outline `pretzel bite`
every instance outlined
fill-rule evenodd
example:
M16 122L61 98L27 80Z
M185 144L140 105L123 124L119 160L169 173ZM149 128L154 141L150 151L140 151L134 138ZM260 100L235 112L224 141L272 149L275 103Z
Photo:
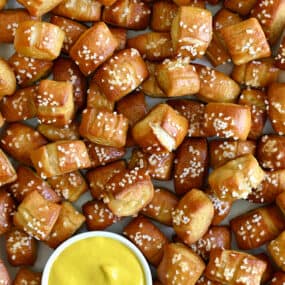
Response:
M139 167L145 169L153 179L160 180L170 180L171 178L172 167L174 159L174 155L172 152L160 151L156 151L152 153L138 149L134 149L128 165L131 170L135 167Z
M233 61L237 65L244 64L253 60L263 58L269 57L271 54L271 50L261 26L256 18L250 18L248 19L236 24L222 28L221 33Z
M164 253L163 258L158 268L157 272L159 280L165 285L179 284L184 285L194 285L201 275L205 268L205 265L202 259L190 249L184 245L180 243L171 243L164 246Z
M214 209L214 216L212 222L212 224L213 226L218 225L229 215L231 209L232 203L231 201L223 200L222 200L219 198L217 196L213 191L209 190L207 190L206 194L207 192L208 197L212 202Z
M168 100L167 103L169 105L176 110L187 119L189 124L188 131L188 136L191 137L203 137L205 136L203 128L204 120L204 113L205 105L199 102L191 100L183 99L175 99L173 100Z
M169 33L148 32L148 33L138 35L134 37L127 40L127 48L134 48L138 50L144 59L151 60L151 61L162 60L172 56L173 52L171 38Z
M107 23L111 25L123 28L137 30L142 30L146 29L149 23L151 10L148 4L138 0L117 0L112 6L108 6L104 8L102 16L102 20Z
M32 16L31 16L27 10L17 8L19 9L7 9L0 12L0 20L1 18L0 24L0 28L1 32L0 37L0 43L13 43L16 30L18 28L18 24L21 22L29 20L34 20L38 19ZM1 6L1 0L0 2L0 8Z
M162 258L164 250L164 246L168 243L167 237L152 223L146 218L139 216L131 221L123 230L123 234L135 244L142 252L150 263L155 266L158 266Z
M62 127L57 127L53 125L43 124L39 124L36 130L40 133L50 141L67 140L75 140L79 139L80 136L78 130L78 123L76 122L71 122L68 126Z
M14 228L5 235L5 245L8 262L13 266L33 265L36 260L37 256L37 245L35 239L34 239L26 233L21 230Z
M82 210L84 215L86 219L86 225L88 230L90 231L103 230L106 228L119 221L119 217L116 216L112 213L104 202L96 200L94 200L86 203L82 206Z
M163 224L170 226L172 225L172 218L171 214L174 210L176 207L178 203L178 197L172 192L162 188L156 188L154 191L153 199L151 201L147 206L142 209L140 213L157 221Z
M279 272L275 272L271 281L270 285L283 285L285 281L285 273L281 271L277 271Z
M4 285L10 285L12 284L11 281L8 270L7 269L3 261L0 258L0 282Z
M31 165L30 155L33 150L47 143L47 140L38 132L31 127L21 123L15 123L8 125L2 134L1 139L1 147L10 155L14 158L23 163L29 165Z
M218 248L225 249L230 249L231 247L231 232L228 226L213 226L211 227L210 227L206 234L197 241L189 246L194 252L201 256L204 260L208 260L210 255L211 250Z
M53 64L53 62L49 60L39 59L30 58L17 53L14 53L8 60L8 62L12 68L15 74L17 83L19 85L22 87L26 87L31 85L40 79L47 76L50 72L52 68Z
M210 225L214 215L214 209L213 205L211 201L205 193L197 189L193 189L184 195L179 202L176 208L172 213L173 227L178 236L185 244L189 245L195 242L201 238L207 231Z
M187 119L182 116L176 111L166 104L158 104L150 111L146 117L137 123L135 125L132 130L132 134L134 139L141 147L158 146L162 147L162 149L165 149L170 152L178 147L182 142L187 133L188 125Z
M178 5L179 6L189 6L201 8L206 8L206 4L204 0L174 0L174 3Z
M43 198L51 202L57 203L61 201L61 199L45 180L41 179L32 169L23 166L19 166L17 170L17 176L18 176L16 181L10 185L9 190L13 196L19 203L22 202L25 197L31 192L36 191L43 196Z
M277 80L279 75L279 70L276 66L275 68L273 59L268 59L264 60L256 60L243 64L239 65L235 65L231 75L234 80L241 84L245 84L247 86L258 88L266 87Z
M12 69L4 59L0 58L0 99L7 95L12 95L16 90L16 80L15 75Z
M178 9L177 13L172 22L171 29L171 35L173 43L173 48L176 55L188 56L193 59L202 57L205 53L207 48L211 41L212 37L212 16L211 12L205 9L195 7L187 6L182 6Z
M73 20L58 16L53 15L52 17L51 15L50 23L51 23L58 26L62 30L65 32L65 36L63 44L62 49L63 52L68 54L71 48L82 34L87 30L87 27Z
M210 167L211 166L212 168L216 168L221 166L227 162L240 156L247 154L255 154L256 146L255 142L249 140L245 141L223 140L213 140L209 142Z
M13 224L13 221L12 216L14 213L15 209L15 205L14 201L11 196L5 189L1 188L0 189L0 235L1 235L9 231L11 228Z
M97 1L83 0L63 0L59 5L52 10L53 14L79 21L88 22L96 22L100 20L101 14L101 3Z
M147 79L141 84L142 91L147 95L151 97L167 97L166 95L160 87L157 81L156 74L156 66L160 65L157 63L146 61L145 64L146 64L149 75Z
M276 198L275 203L276 201L276 204L282 212L284 215L285 213L285 191L282 191Z
M62 0L51 0L47 1L41 0L17 0L17 2L18 2L26 8L32 16L41 16L49 12L50 11L62 2Z
M0 166L1 164L0 173L0 187L6 184L13 182L17 179L17 175L15 170L13 166L6 155L3 151L4 150L0 149Z
M248 15L253 7L257 1L258 0L225 0L224 3L224 7L238 13L239 14L243 16L244 16Z
M136 49L131 48L120 51L117 53L97 70L93 78L98 85L101 92L105 94L107 98L112 101L117 101L129 93L133 91L146 79L148 75L148 71L146 65L143 60L139 53Z
M37 111L35 101L37 87L33 86L28 88L18 89L12 96L4 97L0 102L0 110L6 122L15 122L32 118L36 116Z
M79 171L75 171L61 175L51 177L47 179L48 182L57 194L62 197L66 200L73 202L77 201L82 194L87 191L88 186L84 178L80 172Z
M105 61L110 58L113 53L117 47L118 43L116 39L111 32L108 27L104 22L96 22L92 27L87 30L82 34L71 48L69 52L71 57L79 67L82 73L86 76L90 75L93 72Z
M27 195L18 207L14 215L13 219L15 226L24 231L35 238L39 240L46 240L51 232L53 227L55 223L58 218L61 208L61 206L55 203L48 201L41 196L37 191L33 191Z
M250 132L248 136L249 139L255 139L259 138L262 134L263 129L265 125L267 117L266 105L266 101L267 97L264 91L258 90L247 88L247 89L243 90L241 95L239 98L238 103L242 105L246 105L250 106L251 110L251 128Z
M196 283L196 285L220 285L222 284L211 280L207 278L203 275L202 275Z
M82 116L81 124L79 128L79 133L84 137L91 141L91 142L107 146L117 147L118 148L123 147L126 143L126 139L128 127L128 120L122 115L115 112L112 113L108 111L95 109L96 108L88 108L83 111Z
M285 137L276 135L263 135L259 141L259 142L257 146L257 157L259 162L263 168L268 169L272 171L273 170L284 169L285 167Z
M268 282L272 279L275 269L274 270L273 265L269 257L264 253L259 253L261 254L256 254L255 256L260 259L266 263L266 268L265 272L264 272L262 277L261 284L268 284Z
M278 40L281 35L282 35L285 24L285 2L282 0L275 0L268 2L264 0L258 0L255 4L251 11L251 16L257 18L261 25L268 40L270 44L274 45Z
M207 136L216 136L222 138L232 138L235 140L246 140L250 131L251 127L251 116L250 107L248 106L229 103L210 103L205 106L204 121L204 131Z
M26 268L20 268L13 282L13 285L24 285L22 284L29 285L41 285L41 279L42 273L32 271Z
M242 215L238 216L231 220L230 224L233 232L234 232L238 247L241 249L246 250L256 248L261 246L267 242L277 237L285 228L285 221L278 207L274 206L265 206L267 207L258 208Z
M94 168L99 166L103 166L114 161L118 160L124 156L126 152L125 148L121 147L121 148L99 145L88 141L84 144L86 144L87 149L91 163L91 167Z
M49 60L53 60L59 56L64 40L65 34L59 27L50 23L37 21L25 21L20 23L15 33L14 44L16 51L24 56L38 59Z
M60 175L71 172L76 170L90 167L90 160L88 154L87 149L83 141L79 140L64 140L50 143L35 150L31 153L31 159L35 168L42 178L48 178L54 176Z
M152 6L152 10L150 26L153 31L160 32L168 32L170 31L172 22L177 12L178 8L174 3L166 1L155 1Z
M177 150L174 163L174 180L175 192L180 195L185 194L190 189L195 188L199 188L203 186L205 177L207 173L208 159L208 149L207 140L202 138L186 138Z
M116 51L118 51L122 50L126 48L127 38L127 30L122 28L119 28L109 27L110 30L113 35L117 41L118 43L118 47L117 45Z
M189 64L191 58L187 57L182 58L181 57L172 60L170 59L166 59L160 64L156 66L156 78L159 85L168 97L172 97L188 95L194 94L198 92L200 88L200 82L199 77L194 66Z
M269 243L268 247L268 251L271 257L277 266L284 271L285 271L285 231L284 231L275 239L274 239Z
M209 262L204 273L206 277L213 281L219 282L222 284L232 285L236 284L245 285L253 285L260 284L261 279L263 274L266 269L266 263L263 261L249 254L232 250L215 249L211 251L210 258Z
M277 83L277 82L271 84L268 90L268 94L269 110L268 115L269 113L269 118L271 121L273 129L280 135L284 135L285 133L285 83Z
M225 74L209 67L196 64L195 66L200 79L200 88L196 97L201 100L207 102L234 102L238 96L240 92L240 88L238 84Z
M275 65L279 68L283 70L285 70L285 36L284 36L280 44L277 54L275 58Z
M89 183L90 188L90 192L93 198L102 200L105 196L105 185L110 181L112 177L121 172L124 172L126 169L126 164L124 160L120 160L109 164L105 166L97 167L93 170L87 172L86 177Z
M106 194L105 192L104 202L107 203L108 207L113 213L119 217L126 216L135 215L151 201L153 197L154 189L150 176L148 174L145 170L139 168L135 168L131 170L124 170L115 175L106 183L105 188Z
M256 203L270 203L274 202L278 194L284 191L285 191L285 169L280 169L282 170L270 171L265 171L265 176L261 183L256 189L253 189L252 193L248 196L248 200L251 202Z
M35 100L36 105L37 109L37 116L40 122L40 123L51 124L57 127L64 127L70 123L74 115L73 87L71 82L66 81L64 82L45 79L40 82Z
M234 201L238 199L246 199L251 192L252 192L252 188L256 188L261 182L264 178L264 173L254 156L251 154L247 154L231 160L223 165L217 168L209 175L208 182L210 186L212 191L216 194L217 197L223 200Z
M85 217L73 207L71 203L67 202L63 202L61 205L61 209L57 220L50 234L46 240L45 239L45 243L50 247L55 248L64 241L73 235L81 226L85 221Z
M7 0L0 0L0 10L3 9L7 2Z

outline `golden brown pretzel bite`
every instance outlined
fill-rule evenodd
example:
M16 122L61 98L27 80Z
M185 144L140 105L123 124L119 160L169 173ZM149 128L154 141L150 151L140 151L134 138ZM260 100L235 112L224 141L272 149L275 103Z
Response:
M67 173L74 171L78 169L87 168L90 166L90 162L87 150L85 145L83 141L79 140L67 140L65 141L59 141L45 145L35 150L31 154L31 159L35 168L42 178L46 178Z
M5 190L6 189L0 188L0 235L1 235L7 232L12 228L13 224L13 217L16 206L14 201L11 196L12 195Z
M256 248L277 237L285 228L285 220L277 206L266 206L266 207L258 208L236 217L232 219L230 223L232 231L235 235L237 242L239 248L244 250Z
M210 258L209 262L206 268L205 274L208 279L219 282L223 284L232 285L238 284L243 285L253 285L260 284L261 279L264 272L266 268L266 263L263 261L249 254L232 250L215 249L211 251Z
M158 266L163 256L164 251L164 247L168 242L167 237L152 223L145 217L139 216L131 221L123 230L123 234L135 244L142 252L150 263L155 266Z
M45 200L37 191L33 191L27 195L18 207L13 218L14 224L20 229L24 231L35 238L39 240L46 240L51 232L53 227L57 220L61 209L61 206L55 203Z
M43 145L47 144L47 141L40 133L29 126L21 123L12 123L14 124L9 124L2 134L1 137L1 147L11 156L15 159L24 164L31 165L30 155L33 150Z
M78 39L87 29L87 27L73 20L58 16L53 15L52 17L51 15L50 23L51 23L58 26L59 27L65 32L65 36L62 48L63 53L69 53L70 49L75 43Z
M62 0L51 0L47 1L43 0L16 0L25 7L29 12L32 16L41 16L49 12L50 11L62 2Z
M24 9L16 8L18 9L6 9L0 12L0 28L1 32L0 37L0 43L13 43L16 30L18 27L19 23L24 21L31 20L35 20L40 19L30 15L28 11Z
M32 271L26 268L20 268L14 280L13 285L22 285L23 283L27 285L41 285L41 279L42 273Z
M137 88L148 76L148 71L146 65L143 60L139 53L136 49L131 48L120 51L114 55L96 71L93 78L99 87L100 91L111 101L117 101Z
M117 0L112 6L108 6L104 8L102 16L102 20L107 23L111 25L123 28L138 30L144 30L148 25L150 17L151 10L148 4L139 0Z
M180 195L184 194L193 188L199 188L203 186L205 177L207 175L208 157L208 149L207 140L202 138L186 138L177 150L174 162L174 180L175 192Z
M248 140L244 141L226 140L211 140L209 143L209 147L210 165L212 168L216 168L221 166L225 163L240 156L247 154L255 154L256 147L256 143L253 141Z
M195 285L197 281L202 274L205 268L205 265L202 259L190 249L184 245L180 243L171 243L165 246L163 258L159 266L157 271L159 280L165 285L179 284L184 285Z
M285 231L283 231L278 237L270 242L268 246L268 251L273 260L278 267L282 269L282 271L285 271L285 257L284 259L285 253Z
M207 48L211 41L212 37L212 14L208 10L200 8L188 6L182 6L178 8L177 13L172 22L171 29L171 34L173 45L174 53L178 55L187 56L194 58L198 58L202 57L205 53Z
M166 104L158 104L149 112L145 118L135 124L132 130L132 134L134 139L140 146L145 148L149 147L158 146L165 150L170 151L175 150L182 142L187 133L188 126L188 122L186 118L182 116L176 111Z
M265 58L271 56L271 50L261 26L256 18L250 18L248 19L236 24L222 28L221 33L230 54L235 65L243 64L256 59Z
M246 140L250 131L251 127L251 116L250 107L248 106L229 103L209 103L205 106L204 119L204 129L205 135L210 136L217 136L221 138L232 138L236 140Z
M151 201L147 206L142 209L140 213L149 217L163 224L171 226L172 224L172 217L171 213L173 212L177 205L179 200L177 196L172 192L162 188L156 188L154 191L153 199Z
M8 262L13 266L33 265L36 260L37 256L37 245L35 239L23 231L16 228L14 228L5 235L5 245Z
M81 226L84 222L85 221L85 217L73 207L71 203L67 202L63 202L61 205L61 209L57 220L55 224L52 229L51 233L45 241L48 246L52 248L55 248L64 241L73 235Z
M35 99L37 94L37 87L33 86L27 88L19 89L11 96L7 96L3 98L0 102L0 109L3 116L7 122L15 122L32 118L36 116L37 110L35 103Z
M109 226L110 226L120 220L120 218L114 215L104 202L96 200L94 200L86 203L82 206L82 210L84 215L86 219L86 225L88 230L90 231L99 230L103 230Z
M168 97L172 97L188 95L194 94L198 92L200 88L200 81L199 76L194 66L189 64L190 62L190 57L180 57L176 59L165 59L161 64L157 65L155 71L157 82L160 87L163 91Z
M1 58L0 59L0 99L7 95L12 95L16 90L16 80L15 75L11 67L9 66L7 61Z
M155 1L152 6L152 10L150 26L153 31L160 32L169 32L171 28L171 24L177 12L178 7L173 3L172 2L164 1Z
M101 14L101 6L102 6L100 2L92 0L63 0L57 7L52 10L53 14L69 18L74 20L86 22L87 21L95 22L100 20Z
M18 203L22 202L25 197L31 192L36 191L45 199L51 202L56 203L61 201L60 197L51 187L46 181L42 179L31 169L23 166L19 166L17 170L17 180L9 186L9 190Z
M117 47L118 43L116 39L111 32L107 25L103 22L96 22L92 27L87 30L82 34L71 48L69 52L70 57L72 58L79 67L82 73L86 76L90 75L93 72L104 62L111 56Z
M196 285L221 285L221 283L213 281L207 278L203 275L202 275L196 283Z
M24 56L39 59L49 60L53 60L59 56L64 40L65 34L59 27L50 23L37 21L25 21L20 23L16 31L14 41L14 46L16 51Z
M193 189L186 193L178 203L177 207L172 213L173 227L179 238L185 243L189 245L195 242L201 238L207 231L210 225L214 215L214 209L213 204L206 194L200 190L196 189Z
M266 169L273 170L284 169L285 167L285 137L272 134L273 135L263 135L260 139L257 146L257 156L258 160L262 167Z
M238 199L246 199L251 192L252 192L252 188L256 188L261 182L264 178L264 173L262 169L255 158L252 154L246 154L234 159L215 169L209 176L208 181L212 191L216 194L217 197L223 200L234 201Z
M0 149L0 166L1 164L0 173L0 186L13 182L17 179L17 175L15 170L9 159L3 151L4 150Z

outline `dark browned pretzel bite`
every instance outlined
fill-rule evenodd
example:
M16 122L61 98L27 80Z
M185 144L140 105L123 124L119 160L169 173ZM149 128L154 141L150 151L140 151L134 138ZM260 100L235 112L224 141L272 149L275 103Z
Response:
M9 231L12 228L13 224L13 217L16 206L14 201L10 193L5 190L5 188L0 188L0 235L2 235Z
M278 52L275 58L275 65L279 68L283 70L285 70L285 36L284 36L281 42L279 47Z
M253 7L257 1L258 0L225 0L224 3L225 8L226 8L235 12L236 12L241 15L244 16L248 15Z
M20 268L16 275L15 279L14 280L13 285L20 285L24 284L29 285L41 285L41 278L42 274L39 272L35 272L27 268Z
M277 271L279 272L274 273L273 277L270 283L270 285L283 285L285 281L285 273L281 271Z

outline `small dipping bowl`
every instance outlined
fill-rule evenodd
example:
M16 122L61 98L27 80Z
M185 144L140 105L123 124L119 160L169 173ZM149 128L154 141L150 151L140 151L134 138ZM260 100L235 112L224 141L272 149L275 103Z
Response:
M88 232L77 235L67 240L60 245L52 254L49 258L45 266L42 277L42 285L59 285L57 284L52 284L49 282L50 278L50 274L52 270L55 263L61 254L71 246L75 244L83 241L87 239L96 238L104 238L113 240L118 242L131 252L137 260L142 270L144 282L143 285L152 285L152 277L151 273L150 268L145 258L139 249L135 245L125 238L118 234L104 231L95 231L91 232ZM118 253L114 252L113 257L115 259ZM79 263L84 263L84 260L80 260ZM83 285L90 285L88 284L84 284L80 283ZM130 271L129 274L133 274ZM95 284L94 282L91 284ZM88 258L88 256L85 257Z

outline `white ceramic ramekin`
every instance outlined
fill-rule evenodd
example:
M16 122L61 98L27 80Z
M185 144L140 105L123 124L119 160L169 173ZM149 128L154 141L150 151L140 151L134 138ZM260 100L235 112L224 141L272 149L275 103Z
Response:
M65 249L71 245L81 240L94 237L102 237L111 238L120 242L130 249L135 255L142 266L145 278L145 285L152 285L152 277L151 273L150 268L145 258L139 249L132 243L121 235L115 233L103 231L93 231L91 232L87 232L79 234L67 240L58 247L52 254L49 258L45 266L42 277L42 285L49 285L48 280L49 280L49 276L53 263L62 252Z

